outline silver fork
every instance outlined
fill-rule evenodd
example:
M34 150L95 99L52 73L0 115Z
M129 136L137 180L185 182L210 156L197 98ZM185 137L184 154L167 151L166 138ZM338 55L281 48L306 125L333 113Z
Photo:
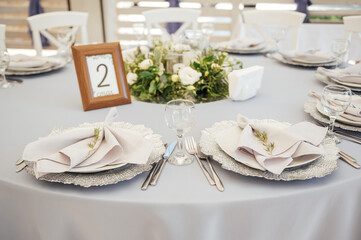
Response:
M184 140L186 149L189 154L194 155L200 167L208 181L211 185L215 185L215 183L214 181L207 170L202 163L197 155L197 149L193 146L192 139L189 137L185 137L185 139Z
M206 159L207 162L212 174L214 180L217 188L218 190L223 192L224 191L224 187L223 184L220 179L209 160L209 157L200 152L200 150L198 146L193 137L190 137L192 141L193 146L195 146L197 151L196 155L200 158Z

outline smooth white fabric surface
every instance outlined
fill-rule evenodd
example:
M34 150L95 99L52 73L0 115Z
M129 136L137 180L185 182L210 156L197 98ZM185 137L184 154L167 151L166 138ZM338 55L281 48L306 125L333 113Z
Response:
M223 193L210 186L196 162L189 166L177 167L167 163L156 187L150 187L146 192L139 189L147 174L142 174L129 181L108 186L88 189L74 186L39 181L25 172L15 173L15 162L21 155L26 144L50 133L51 129L73 127L85 122L101 122L109 109L102 109L83 112L74 66L70 64L63 69L45 74L23 77L24 83L13 88L0 90L1 135L0 150L0 239L9 240L33 239L38 240L65 240L132 239L165 240L202 239L207 240L232 239L296 239L359 240L361 235L361 172L339 160L339 168L330 175L323 178L304 181L281 182L243 176L221 169L218 163L213 163L226 189ZM256 97L244 102L236 102L228 100L196 105L198 121L189 134L199 140L201 130L218 121L235 119L237 113L253 118L268 118L294 123L305 120L312 121L311 117L303 111L303 104L310 98L306 95L312 90L320 92L325 85L314 78L315 69L299 68L286 65L259 55L238 56L245 66L262 65L265 69L262 85ZM134 103L117 107L120 121L127 121L133 124L144 124L163 136L164 143L175 140L173 132L166 127L163 116L164 105L132 101ZM345 152L353 156L361 163L361 146L345 140L338 146Z

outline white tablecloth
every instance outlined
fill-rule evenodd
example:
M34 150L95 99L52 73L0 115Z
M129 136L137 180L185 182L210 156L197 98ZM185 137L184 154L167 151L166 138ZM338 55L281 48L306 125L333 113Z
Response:
M109 239L180 239L203 239L207 240L232 239L360 239L361 235L361 170L355 169L340 160L338 170L323 178L290 182L274 181L244 176L224 170L215 162L215 167L225 186L225 191L221 192L209 185L196 162L189 166L179 167L167 164L156 187L151 187L146 191L141 191L140 187L147 174L142 174L129 181L102 187L86 188L40 181L25 172L15 173L15 162L21 155L26 144L50 133L53 128L68 128L87 122L101 122L109 109L102 109L83 112L74 66L72 63L59 71L35 76L23 77L24 83L10 89L0 89L1 134L0 151L0 239L9 240L33 239L56 240L84 239L88 240ZM287 66L259 55L251 56L238 56L246 67L258 64L265 67L263 83L257 96L245 102L221 101L196 105L197 111L197 123L190 133L199 141L201 129L209 127L215 122L225 120L234 120L238 112L250 118L269 118L294 123L306 120L312 121L311 117L303 111L303 103L308 100L307 93L311 90L319 91L325 86L314 78L315 70ZM164 142L174 141L175 135L166 127L163 117L164 105L133 101L131 105L117 106L121 121L144 124L163 136ZM361 163L361 146L344 140L339 146L345 152L353 156Z

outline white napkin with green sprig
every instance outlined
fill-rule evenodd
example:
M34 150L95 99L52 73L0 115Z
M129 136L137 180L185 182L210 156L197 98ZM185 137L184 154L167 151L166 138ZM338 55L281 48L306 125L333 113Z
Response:
M257 121L251 120L239 114L237 117L238 126L243 129L238 141L238 145L234 155L236 160L243 158L251 158L259 163L264 169L276 174L281 174L284 169L292 162L293 158L308 155L312 155L319 156L323 155L323 149L318 146L326 136L327 128L320 127L308 122L301 122L287 127L281 128L273 123L269 122Z
M153 148L152 144L141 136L134 132L124 129L112 128L111 124L118 116L116 109L112 108L109 112L104 122L97 127L81 127L55 135L48 136L28 144L25 148L22 158L26 161L34 162L34 168L36 179L48 173L60 173L69 171L78 172L94 172L107 166L131 163L132 164L146 164Z

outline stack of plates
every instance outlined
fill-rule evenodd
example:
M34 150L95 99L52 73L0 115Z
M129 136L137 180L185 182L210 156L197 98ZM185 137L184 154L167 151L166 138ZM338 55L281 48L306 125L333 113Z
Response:
M202 131L200 143L201 150L204 154L212 156L214 160L221 164L222 168L247 176L252 176L265 178L271 180L282 180L286 181L310 179L316 177L322 177L329 174L337 168L338 151L339 151L334 142L330 139L326 138L320 147L324 149L325 155L317 158L311 155L295 158L283 172L279 176L270 172L261 169L250 161L236 161L233 156L237 145L238 140L242 130L238 126L237 121L222 121L214 124L213 126ZM217 134L226 131L231 134L221 142L217 142ZM281 123L274 120L264 120L270 122L278 126L289 126L289 123Z
M6 75L29 75L42 73L52 71L63 67L68 63L64 59L51 57L43 57L37 56L35 57L19 54L10 57L10 62L8 67L6 70Z
M323 52L301 52L292 51L288 52L284 52L286 53L278 52L273 55L273 56L276 60L286 64L305 67L318 67L322 66L331 67L335 66L338 64L337 60L332 54Z
M243 38L237 40L226 42L220 43L216 48L219 50L231 53L242 54L248 54L265 53L269 51L273 48L273 44L269 44L260 39L256 38Z

